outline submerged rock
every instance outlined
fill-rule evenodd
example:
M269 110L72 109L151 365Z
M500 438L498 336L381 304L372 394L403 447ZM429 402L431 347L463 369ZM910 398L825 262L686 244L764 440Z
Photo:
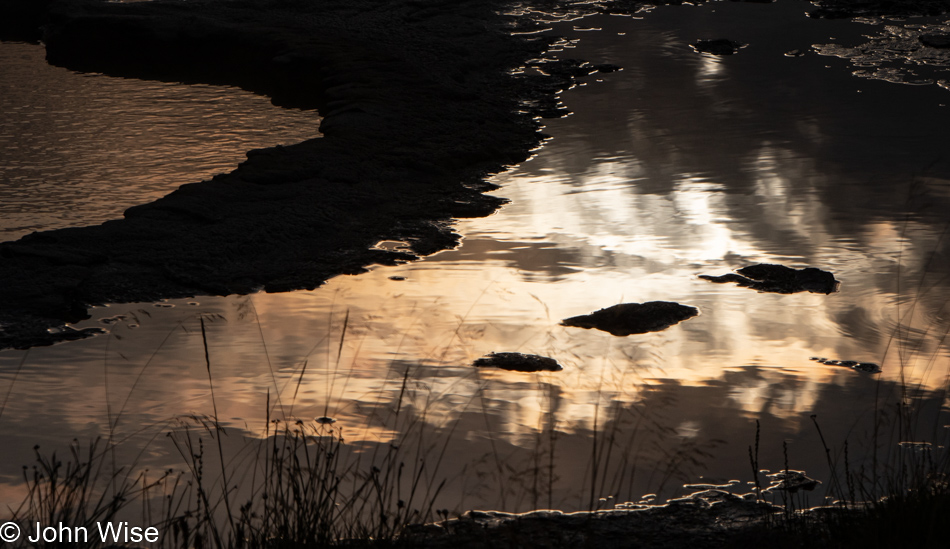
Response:
M726 39L701 39L689 45L698 53L707 53L715 55L731 55L737 53L739 49L746 47L747 44L742 43Z
M504 352L500 353L492 353L475 361L473 365L477 367L494 367L506 370L524 372L555 371L560 371L564 368L557 361L551 358L537 355L517 353L515 352Z
M673 325L698 315L699 311L694 307L666 301L654 301L643 303L629 303L617 305L596 311L590 314L573 317L561 321L561 326L578 327L588 329L595 328L609 333L616 336L623 336L664 330Z
M739 274L731 273L719 276L699 275L702 279L717 283L724 283L733 282L743 287L748 287L758 291L785 294L790 294L806 291L814 293L830 294L837 291L840 284L830 272L811 267L800 269L795 269L781 265L767 264L758 264L745 267L738 270Z

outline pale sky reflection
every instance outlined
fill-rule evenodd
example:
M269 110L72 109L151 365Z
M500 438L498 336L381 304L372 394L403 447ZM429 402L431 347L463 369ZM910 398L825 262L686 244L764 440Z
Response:
M894 298L840 274L857 291L855 295L761 294L737 287L712 285L694 276L723 263L719 258L680 264L671 249L639 247L621 272L602 260L627 254L591 242L578 261L594 261L588 268L564 275L560 282L531 281L501 258L465 256L465 248L440 254L437 261L379 268L358 277L339 277L317 291L226 299L206 298L198 308L152 309L150 319L140 315L143 327L133 331L121 323L114 329L126 339L111 341L103 352L117 367L120 353L142 364L145 349L159 348L158 369L179 372L151 396L156 420L162 416L160 398L176 394L175 407L167 406L167 418L185 405L209 414L207 381L200 368L202 352L196 329L198 311L216 312L228 319L209 326L209 342L220 414L229 421L246 422L259 432L267 387L271 387L271 403L288 409L291 392L298 391L293 413L296 418L331 415L350 427L363 429L365 410L381 405L393 408L406 370L411 378L404 398L418 410L429 410L425 420L444 428L460 410L482 409L503 416L504 431L515 440L526 437L542 424L546 387L556 386L561 396L561 429L590 428L595 410L612 402L636 402L643 387L667 378L693 386L720 377L724 367L761 366L773 368L777 376L802 378L803 382L769 400L773 415L790 418L807 411L819 386L845 375L865 375L808 361L809 356L875 361L882 355L887 340L856 341L842 333L838 317L858 305L869 313L859 321L880 326L873 333L886 333ZM702 315L662 332L617 338L601 332L559 327L559 319L624 301L644 301L667 298L700 307ZM471 361L494 350L526 352L555 357L565 368L563 372L538 374L475 370ZM725 214L714 204L719 193L704 182L684 180L675 192L682 210L708 212L711 219ZM756 385L732 387L730 397L751 415L762 411L762 394L771 383L759 380ZM513 206L492 218L493 238L529 223L550 232ZM939 353L923 385L938 388L947 362ZM596 240L600 225L594 222L586 234L574 224L570 241ZM186 328L164 345L157 341L176 317ZM878 224L868 230L872 242L893 237L895 228ZM695 217L671 215L667 228L694 226ZM890 353L883 377L896 379L898 353ZM91 374L85 384L97 400L105 397L96 388L102 376ZM380 441L393 434L392 429L368 430L361 434ZM65 416L88 421L88 411L72 408ZM114 306L99 316L113 316L122 306ZM699 241L696 250L710 249L712 242ZM508 184L507 190L521 190L519 181ZM909 242L905 260L916 255ZM75 345L104 345L102 339ZM392 275L406 276L406 281L390 281ZM347 333L340 334L348 310ZM305 361L308 365L302 382L299 377ZM147 329L156 335L140 339ZM342 356L336 356L342 334Z
M716 80L724 76L725 68L720 57L709 54L701 54L701 61L698 66L696 79L699 86L710 86L715 84Z

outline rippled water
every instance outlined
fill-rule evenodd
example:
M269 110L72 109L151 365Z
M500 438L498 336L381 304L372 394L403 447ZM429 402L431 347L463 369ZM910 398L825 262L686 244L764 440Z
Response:
M262 432L268 398L276 418L334 417L349 440L398 441L406 414L430 427L433 438L452 435L441 470L450 479L445 506L523 509L540 506L585 507L591 494L592 448L600 464L593 495L624 501L652 491L670 497L684 481L750 479L747 449L762 425L762 467L781 470L787 442L790 465L826 479L825 456L810 416L815 414L829 443L839 448L847 437L857 462L868 445L875 410L894 410L894 387L907 387L905 403L920 414L916 432L902 433L904 440L943 441L947 355L947 209L950 169L945 153L950 91L934 86L904 86L853 77L848 61L808 53L797 58L784 53L826 43L858 44L874 27L864 23L807 19L799 2L771 4L730 3L659 8L641 18L599 16L560 25L554 32L575 40L553 55L619 64L623 72L591 76L562 97L574 115L546 123L552 139L531 160L495 178L512 203L489 218L459 221L462 246L407 265L375 268L364 275L339 277L316 291L112 306L94 311L111 335L49 348L0 353L0 365L11 394L0 423L5 463L27 463L32 443L56 444L109 431L147 438L167 428L175 415L212 413L198 315L205 318L219 417L252 438ZM700 308L701 314L664 331L625 337L559 326L559 320L619 303L671 300ZM779 295L708 282L697 277L762 262L827 269L842 282L839 293ZM536 353L557 359L564 371L533 374L475 369L471 362L494 350ZM732 57L695 54L688 44L702 38L727 38L750 44ZM818 363L812 357L875 362L884 368L878 376ZM149 446L148 463L175 464L175 454L160 441ZM556 478L538 463L551 457Z
M4 42L0 46L0 218L0 240L13 240L36 230L92 225L120 217L126 208L160 198L185 183L197 182L234 169L251 149L298 142L319 135L317 114L277 108L266 98L233 88L143 81L107 77L96 74L81 74L44 64L45 51L41 46Z

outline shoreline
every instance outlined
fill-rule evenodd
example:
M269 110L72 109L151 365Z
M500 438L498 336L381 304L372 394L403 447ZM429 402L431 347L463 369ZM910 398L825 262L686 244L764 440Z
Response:
M249 231L257 240L239 242L268 254L270 240L259 240L280 229L280 236L291 235L297 226L312 231L291 241L272 253L296 252L309 241L321 237L332 244L332 238L312 228L313 221L303 220L318 211L337 215L318 227L356 230L364 221L344 216L355 213L372 217L378 212L392 215L381 220L379 230L385 231L382 221L396 220L396 231L409 231L398 234L413 244L413 254L364 249L379 256L377 263L407 261L424 252L426 246L454 245L438 237L454 238L449 220L456 217L486 215L498 206L466 192L486 190L491 187L480 179L483 174L471 164L453 163L450 153L436 159L418 157L412 138L425 138L424 131L389 126L398 118L385 118L392 113L382 108L391 97L382 97L382 91L393 89L381 85L368 93L366 89L375 87L376 81L366 82L366 73L357 71L338 77L336 64L321 80L322 85L328 85L327 78L336 80L324 91L333 98L322 98L317 107L334 114L339 125L329 136L336 141L329 145L319 138L291 147L276 148L253 152L238 171L205 183L189 185L156 203L130 209L125 226L142 229L137 241L121 241L153 243L147 231L151 225L165 231L164 222L174 223L177 228L167 228L167 234L179 235L177 227L180 223L184 242L197 242L208 234L220 237L223 229L233 229L240 238L250 238L240 231ZM581 540L603 547L628 545L632 533L659 547L677 547L689 544L732 541L731 536L745 535L737 530L761 525L745 518L756 515L756 508L749 509L748 500L717 502L711 493L709 501L699 496L698 501L678 501L672 505L652 508L565 514L555 511L543 511L518 515L491 512L469 513L461 518L423 526L418 531L420 543L447 547L484 542L484 546L491 546L499 539L510 539L512 543L524 541L555 546L569 546ZM178 262L185 271L147 270L146 274L170 285L171 291L190 288L207 293L223 292L240 293L245 287L254 292L259 271L249 271L260 263L241 259L242 250L230 247L222 253L231 265L244 266L248 269L243 278L228 272L220 272L224 267L211 265L208 272L194 273L186 271L189 265L203 265L196 256ZM128 265L110 256L88 257L74 253L77 248L63 248L57 240L41 240L43 233L23 247L14 247L12 256L18 261L44 262L49 268L84 269L105 269L92 272L113 277L109 281L135 283L136 265ZM356 248L350 250L354 255L325 258L297 257L304 263L281 263L265 273L277 277L261 283L266 290L281 291L280 283L289 280L290 285L312 283L318 269L346 268L363 269L366 257ZM401 56L387 54L360 58L379 73L388 74L395 80L405 78L407 82L429 81L420 73L411 72L413 64L399 64ZM405 220L400 219L399 201L407 195L413 200L408 210L425 216L429 197L437 203L443 192L462 197L460 202L438 206L448 213L433 220L424 217ZM435 97L447 97L464 105L484 99L440 94L439 90L458 91L451 84L446 88L439 87L444 75L433 76L436 86ZM73 59L67 39L54 49L62 63L82 63L83 53ZM297 57L278 63L301 63L300 67L315 66L325 57L334 57L335 52L325 51L308 58L315 64L311 65ZM77 315L87 288L85 279L72 296L68 285L64 293L67 299L75 299ZM324 208L322 191L325 187L344 193L344 197ZM465 190L459 192L451 181L452 174L479 174L459 186ZM718 512L733 502L740 513L751 512L740 518L733 516L724 517ZM400 171L398 177L386 178L391 174L371 173L372 168L396 166ZM101 291L145 292L153 289L111 286ZM341 158L364 163L330 167L328 158ZM120 60L114 71L133 70L134 59ZM283 276L281 270L293 265L313 267L313 271L293 271ZM419 181L405 182L397 178L423 177L430 187L418 189ZM396 153L387 148L385 135L397 135ZM68 229L61 232L72 242L81 242L81 237L69 232L85 229ZM445 142L434 144L426 143L425 152L440 152ZM269 85L265 78L259 83L249 81L242 84L251 87ZM255 225L262 220L275 222L277 228ZM391 62L397 63L397 69L390 74L383 69ZM214 247L222 244L218 241L206 243L213 253L220 253ZM359 151L348 150L344 144L367 146ZM255 201L266 204L266 212L257 212ZM490 160L479 160L476 164L490 170ZM287 211L294 214L295 220L283 220ZM399 115L419 114L419 110L406 110ZM144 265L151 268L153 259L150 255ZM517 96L517 86L505 90ZM351 92L354 87L360 90L355 100ZM172 255L175 240L166 246ZM35 298L29 297L23 303L36 303ZM117 264L126 270L110 271ZM227 284L221 287L203 285L213 283ZM240 218L241 225L231 217L233 213ZM371 208L369 212L361 210L367 203ZM464 540L466 535L475 536L474 540ZM345 63L354 61L347 53ZM339 204L351 205L351 209L341 208ZM377 193L387 193L392 193L381 198ZM372 155L389 155L381 159ZM372 234L365 241L372 243ZM311 96L301 94L305 101ZM463 209L459 215L454 207ZM81 32L74 29L61 32ZM330 259L341 261L329 264ZM290 97L288 105L295 105ZM441 170L435 175L430 170ZM396 186L394 191L386 185Z
M259 2L201 0L113 4L89 0L52 2L45 18L44 39L49 63L74 70L135 78L234 85L267 96L282 107L316 109L324 116L319 137L295 145L254 150L235 171L200 183L187 184L158 201L127 209L123 218L95 226L38 232L0 245L0 327L0 348L25 348L93 335L95 330L75 331L62 326L87 318L88 306L206 295L221 295L313 289L334 275L362 273L369 264L393 264L454 247L460 239L451 228L452 219L488 216L507 200L482 193L497 188L483 178L525 160L542 139L535 112L545 113L569 76L541 77L553 81L540 88L508 73L548 47L545 38L517 38L504 30L515 18L497 14L506 3L441 2L385 4L336 2L315 7L311 2L270 0ZM380 240L406 241L412 252L371 249ZM536 101L525 107L526 95Z

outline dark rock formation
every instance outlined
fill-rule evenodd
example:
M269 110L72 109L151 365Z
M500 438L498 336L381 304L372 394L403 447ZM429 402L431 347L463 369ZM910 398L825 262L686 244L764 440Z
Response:
M55 0L40 17L25 7L35 0L0 0L1 39L11 37L12 29L29 35L42 22L49 62L69 68L137 78L236 85L272 97L277 105L321 110L323 136L296 145L252 151L236 171L204 182L185 185L161 200L128 209L124 218L97 226L33 233L16 242L0 244L0 348L48 344L61 338L47 329L85 318L88 305L182 297L315 288L336 274L360 272L371 263L393 264L457 245L458 239L448 224L452 218L485 216L505 201L482 193L493 188L483 177L525 159L541 140L533 109L523 99L535 95L551 96L566 85L552 76L512 77L510 71L545 49L548 38L513 37L504 30L513 19L499 14L504 4L489 0L430 0L387 2L364 0L170 0L125 4L88 0ZM411 252L372 249L381 240L408 241Z
M791 493L796 493L800 490L811 491L817 487L820 482L807 476L804 471L786 470L776 473L767 475L770 481L770 486L765 489L766 492L773 491L785 491Z
M738 50L747 46L746 44L726 39L701 39L689 45L697 52L713 54L714 55L730 55L735 54Z
M780 265L766 264L758 264L745 267L738 270L739 274L731 273L719 276L699 275L702 279L717 283L724 283L733 282L743 287L747 287L758 291L785 294L790 294L806 291L814 293L830 294L836 291L841 283L834 278L832 273L815 268L795 269Z
M903 17L912 16L938 15L950 12L950 0L813 0L810 2L818 7L808 12L808 17L819 18L848 18L858 16L899 16Z
M598 64L592 65L592 68L597 70L597 72L602 73L610 73L622 70L622 67L614 64L604 63L602 64Z
M513 352L503 352L501 353L492 353L476 360L473 365L477 367L493 367L510 371L529 372L549 371L553 372L563 370L562 366L555 360L551 358L537 355L517 353Z
M621 304L599 310L593 313L569 318L562 321L560 325L588 329L595 328L609 333L616 336L623 336L660 331L680 322L696 316L699 311L694 307L666 301L654 301L641 304L635 303Z
M596 547L600 549L639 548L664 549L679 549L689 547L743 547L752 545L741 544L729 545L730 541L778 509L770 504L747 497L711 490L672 500L663 505L619 504L617 509L592 512L563 513L559 511L543 510L520 514L514 514L495 511L470 511L457 518L431 524L410 526L400 541L407 546L434 549L476 549L502 547Z

